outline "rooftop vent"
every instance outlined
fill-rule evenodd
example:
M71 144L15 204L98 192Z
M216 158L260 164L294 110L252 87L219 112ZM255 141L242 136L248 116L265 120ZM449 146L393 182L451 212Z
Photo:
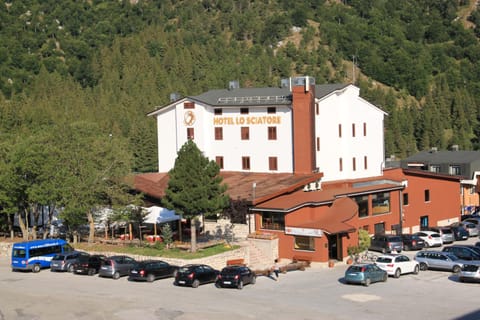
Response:
M181 96L180 95L179 93L171 93L170 96L170 102L173 102L179 100Z
M290 88L290 78L283 78L285 79L281 79L281 88Z
M431 153L436 153L438 150L438 148L436 147L431 147L430 152Z
M455 144L456 145L452 145L451 148L452 151L459 151L459 145Z
M229 90L238 89L240 88L239 81L237 80L232 80L234 81L229 81L229 86L228 88Z

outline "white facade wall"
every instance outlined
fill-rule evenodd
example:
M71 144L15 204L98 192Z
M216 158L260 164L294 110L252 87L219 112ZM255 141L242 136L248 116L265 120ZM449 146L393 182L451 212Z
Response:
M194 141L200 150L211 160L215 160L217 156L223 157L224 171L267 172L278 173L293 172L292 126L291 111L289 107L283 106L276 106L276 114L268 114L266 106L249 107L249 114L240 114L240 107L228 107L222 108L222 115L214 115L214 108L197 103L194 109L185 109L183 100L157 115L159 163L159 172L167 172L173 167L178 151L187 140L187 128L194 128ZM268 140L268 127L277 127L277 140ZM277 171L269 170L269 157L277 157ZM249 140L241 140L241 127L249 127ZM242 170L242 157L250 157L250 170ZM223 140L215 140L215 127L223 128ZM193 112L195 120L193 123L187 124L184 117L187 112Z
M324 173L323 181L330 181L348 179L354 179L381 175L384 162L384 141L383 122L384 112L359 97L359 88L352 86L348 86L343 91L335 92L321 100L316 101L319 105L319 113L316 117L316 135L320 140L320 150L316 152L316 160L319 171ZM352 127L353 123L355 127L355 136L353 136ZM364 135L364 122L366 126L366 135ZM341 136L339 136L339 125L341 125ZM340 170L340 159L342 159L342 170ZM355 171L352 163L355 157ZM368 162L365 169L365 156Z

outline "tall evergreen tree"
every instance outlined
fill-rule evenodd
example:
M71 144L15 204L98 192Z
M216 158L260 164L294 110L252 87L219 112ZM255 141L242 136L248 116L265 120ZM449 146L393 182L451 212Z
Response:
M191 221L191 251L196 252L196 222L199 216L219 213L229 205L229 198L225 193L227 186L222 183L222 178L219 174L220 170L217 164L205 157L192 140L188 140L181 148L178 153L174 168L169 171L170 179L162 203L165 207L176 212Z

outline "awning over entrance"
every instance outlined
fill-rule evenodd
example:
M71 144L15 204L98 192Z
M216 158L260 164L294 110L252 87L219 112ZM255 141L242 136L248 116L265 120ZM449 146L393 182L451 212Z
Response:
M316 236L321 236L322 232L330 234L335 234L347 232L352 232L357 229L347 223L358 214L358 206L356 202L350 198L346 197L342 197L334 200L333 204L328 209L328 210L315 220L295 225L289 225L285 227L287 235L289 230L293 231L289 234L296 234L295 232L300 229L307 229L312 230L310 234L319 234Z

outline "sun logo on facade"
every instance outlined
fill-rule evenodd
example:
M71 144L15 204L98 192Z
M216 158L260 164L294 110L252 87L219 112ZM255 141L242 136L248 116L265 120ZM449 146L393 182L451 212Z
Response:
M184 124L188 126L192 126L195 122L195 116L193 112L194 111L186 111L184 115Z

